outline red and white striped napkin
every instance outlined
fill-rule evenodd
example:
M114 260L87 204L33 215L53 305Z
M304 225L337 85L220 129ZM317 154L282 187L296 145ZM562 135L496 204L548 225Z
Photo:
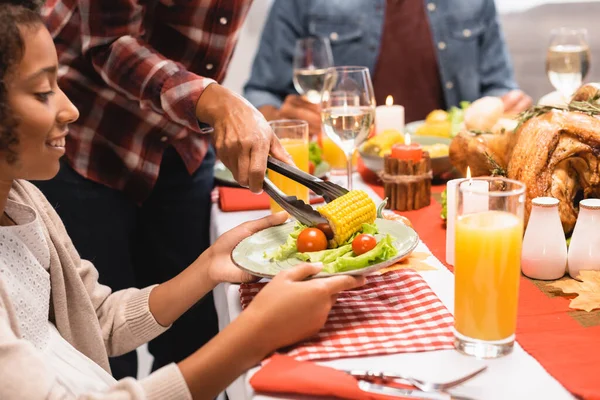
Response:
M412 270L406 269L389 272L383 275L367 276L367 284L360 288L341 293L330 313L324 328L315 336L301 343L286 353L299 361L333 359L340 358L438 350L453 348L453 317L420 275ZM264 282L240 285L241 304L244 309L264 285Z

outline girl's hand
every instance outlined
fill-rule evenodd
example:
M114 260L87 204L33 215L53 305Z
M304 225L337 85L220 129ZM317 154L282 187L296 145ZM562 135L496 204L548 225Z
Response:
M239 317L250 319L254 337L258 346L270 352L282 347L290 345L315 334L324 326L328 315L340 292L358 287L365 283L365 277L359 276L342 275L325 278L318 278L306 281L306 278L321 271L322 264L301 264L289 270L282 271L258 293L247 309Z
M219 283L224 282L230 282L234 283L255 281L257 278L235 266L231 259L231 253L236 246L244 239L264 229L284 223L288 219L288 214L284 212L280 212L254 221L249 221L234 228L220 236L216 241L203 255L199 257L196 263L207 263L207 272L208 278L215 286Z

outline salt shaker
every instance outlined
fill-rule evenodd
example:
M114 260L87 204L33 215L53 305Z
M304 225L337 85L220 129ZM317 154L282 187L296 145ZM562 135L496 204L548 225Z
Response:
M571 277L577 278L580 270L600 270L600 199L584 199L579 204L579 214L571 239L568 256L568 272Z
M566 240L562 226L558 209L559 200L551 197L538 197L532 200L532 208L524 237L522 246L521 267L523 274L533 279L548 280L555 280L564 276L567 266L567 247Z

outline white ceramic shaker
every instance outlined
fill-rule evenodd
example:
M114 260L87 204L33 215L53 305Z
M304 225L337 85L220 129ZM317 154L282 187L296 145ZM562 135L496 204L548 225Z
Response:
M582 200L579 204L579 212L576 224L571 239L569 247L568 262L568 269L570 277L577 278L580 270L600 270L600 199L590 199Z
M533 279L546 280L555 280L564 276L567 266L567 244L558 209L559 200L551 197L539 197L532 200L532 207L522 245L521 266L523 274Z

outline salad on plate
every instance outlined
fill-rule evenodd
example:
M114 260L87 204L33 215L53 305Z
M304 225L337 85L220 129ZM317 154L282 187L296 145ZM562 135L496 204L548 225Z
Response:
M391 265L409 255L418 243L418 236L414 230L402 220L383 218L382 209L385 203L377 210L375 204L365 191L355 190L317 209L328 222L311 227L296 222L292 222L260 232L241 242L231 255L237 265L255 275L268 277L273 276L280 270L285 269L302 262L322 262L324 267L319 276L344 273L349 274L363 274Z

